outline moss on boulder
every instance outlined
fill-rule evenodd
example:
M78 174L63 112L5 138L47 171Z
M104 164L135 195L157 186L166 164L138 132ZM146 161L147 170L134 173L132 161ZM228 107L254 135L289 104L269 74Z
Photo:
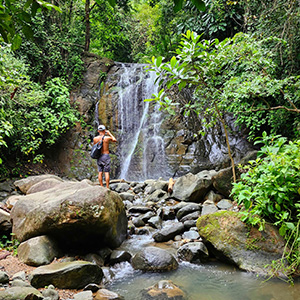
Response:
M279 234L278 230L273 226L267 224L264 231L259 231L256 227L251 227L242 222L240 214L236 212L228 211L220 211L218 212L200 217L197 222L197 227L200 235L208 245L212 246L211 250L218 259L230 261L241 269L261 274L267 274L268 270L265 266L271 264L273 260L281 259L284 249L285 243L283 239Z

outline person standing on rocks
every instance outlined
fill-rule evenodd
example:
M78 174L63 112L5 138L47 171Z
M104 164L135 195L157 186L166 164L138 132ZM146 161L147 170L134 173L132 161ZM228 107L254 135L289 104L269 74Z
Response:
M98 179L101 187L102 185L103 187L103 171L105 175L106 188L109 188L110 174L109 175L110 169L110 165L111 161L109 153L109 146L110 142L117 142L116 138L107 130L106 129L104 125L99 125L98 127L98 131L99 135L94 138L93 141L94 144L103 141L101 152L101 156L97 159L97 165L99 174L98 175Z

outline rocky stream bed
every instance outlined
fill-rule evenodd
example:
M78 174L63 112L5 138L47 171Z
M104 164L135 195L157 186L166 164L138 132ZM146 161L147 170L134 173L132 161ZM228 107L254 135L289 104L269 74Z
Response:
M217 260L228 263L242 270L264 276L268 274L267 264L281 257L284 246L284 242L274 227L267 226L265 231L260 232L254 228L250 229L240 220L239 207L230 198L230 168L218 171L203 171L197 174L188 174L176 179L172 191L168 190L169 182L161 179L138 182L112 181L109 190L89 180L77 181L66 180L54 175L33 176L13 182L4 182L0 184L2 200L0 212L0 231L4 234L14 233L14 237L20 241L16 257L2 249L0 253L0 299L7 300L27 299L62 300L124 299L123 296L107 289L114 279L114 271L118 264L128 264L135 270L139 270L144 273L169 272L177 269L180 262L185 262L197 265L204 265ZM186 292L169 280L165 279L140 291L140 299L189 299ZM138 242L138 237L147 237L148 243L142 247L134 247Z

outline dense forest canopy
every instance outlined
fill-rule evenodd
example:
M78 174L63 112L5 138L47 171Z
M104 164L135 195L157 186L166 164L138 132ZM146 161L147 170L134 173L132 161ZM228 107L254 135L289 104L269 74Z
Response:
M219 64L230 76L222 79L222 71L214 70L218 80L209 77L210 88L223 92L223 99L227 98L226 110L236 112L241 103L248 108L248 114L237 115L239 123L247 126L252 137L266 130L270 132L279 133L291 138L299 137L299 64L300 60L299 15L299 1L291 0L259 1L195 0L191 1L173 0L149 1L109 0L85 1L73 0L61 1L11 0L1 2L0 10L1 14L0 32L2 37L1 46L1 138L1 158L5 159L4 151L14 151L17 147L14 137L20 134L15 118L11 118L12 113L21 107L34 118L41 119L40 112L33 113L33 108L49 96L48 88L52 84L61 94L64 86L66 91L79 84L84 70L83 57L88 51L116 61L148 63L152 56L159 57L165 62L175 55L182 36L189 30L207 41L233 39L244 57L243 64L237 64L238 55L234 57L233 53L238 50L229 47L218 55ZM58 136L77 119L61 106L56 106L57 111L68 120L66 126L55 128L56 132L45 128L37 133L25 134L30 151L22 147L20 157L24 155L30 160L36 159L36 155L42 156L44 142L50 140L44 136ZM256 62L246 58L247 52L256 54ZM202 96L198 95L195 103L201 106ZM266 109L280 106L285 108L274 111ZM261 81L253 80L261 71ZM234 38L237 33L245 35L239 38ZM266 107L256 104L265 101ZM255 102L256 111L250 109ZM220 86L219 80L227 83ZM186 106L180 113L186 113ZM216 50L208 49L207 54ZM215 92L211 92L211 97L215 97ZM20 116L20 122L26 124ZM263 82L264 89L259 88Z

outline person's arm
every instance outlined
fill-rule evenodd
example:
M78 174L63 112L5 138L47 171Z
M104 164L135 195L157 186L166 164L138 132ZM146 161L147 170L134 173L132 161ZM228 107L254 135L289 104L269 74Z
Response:
M106 134L111 138L112 142L117 142L116 138L111 134L109 130L106 130Z

